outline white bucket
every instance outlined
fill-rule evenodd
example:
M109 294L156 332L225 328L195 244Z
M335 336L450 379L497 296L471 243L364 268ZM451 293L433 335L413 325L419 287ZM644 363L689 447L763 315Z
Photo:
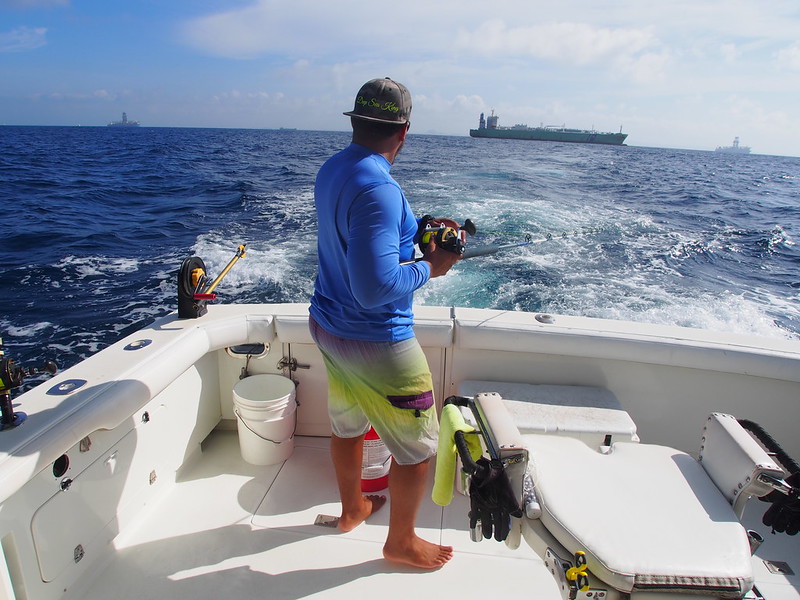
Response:
M287 459L293 451L296 416L295 385L293 381L280 375L268 374L261 374L248 377L237 382L233 389L234 412L237 418L237 427L242 458L248 463L256 465L267 465L279 463Z

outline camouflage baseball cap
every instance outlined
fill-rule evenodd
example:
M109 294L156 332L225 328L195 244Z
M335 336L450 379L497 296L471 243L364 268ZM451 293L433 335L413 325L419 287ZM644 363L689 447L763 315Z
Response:
M407 88L403 85L387 77L382 79L373 79L363 85L356 96L354 110L342 114L361 119L372 121L402 124L408 122L412 107L411 95Z

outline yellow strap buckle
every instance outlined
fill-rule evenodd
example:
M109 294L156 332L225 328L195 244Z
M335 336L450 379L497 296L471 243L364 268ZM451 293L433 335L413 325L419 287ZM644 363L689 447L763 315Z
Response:
M589 588L589 579L587 571L588 568L585 553L582 551L577 551L574 555L574 566L567 569L565 575L571 586L581 591L587 591Z

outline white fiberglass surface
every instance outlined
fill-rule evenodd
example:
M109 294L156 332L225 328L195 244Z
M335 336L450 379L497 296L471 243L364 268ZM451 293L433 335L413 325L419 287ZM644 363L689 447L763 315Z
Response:
M326 438L297 438L293 455L282 465L259 467L242 462L236 432L216 431L204 445L203 456L183 474L169 496L151 510L139 527L118 537L109 566L82 597L87 599L200 598L349 598L380 592L380 598L486 597L528 589L539 599L560 598L555 583L536 554L523 544L517 551L493 540L470 542L467 519L468 500L457 494L448 508L437 507L430 499L433 470L418 521L418 534L434 542L455 546L454 559L439 570L427 572L386 561L381 552L388 524L388 505L351 533L343 534L334 529L313 525L318 514L337 515L339 506Z

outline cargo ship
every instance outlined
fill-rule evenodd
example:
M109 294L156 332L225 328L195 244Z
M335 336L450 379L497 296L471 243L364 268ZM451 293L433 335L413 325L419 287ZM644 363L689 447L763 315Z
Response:
M498 127L498 117L493 112L487 119L481 112L478 129L470 129L470 137L562 142L615 145L622 145L627 137L620 129L620 133L602 132L594 130L587 130L567 128L563 126L549 126L529 127L523 124L517 124L511 127Z
M139 127L141 124L137 121L130 121L128 120L126 112L122 112L122 121L113 121L107 124L110 127Z

